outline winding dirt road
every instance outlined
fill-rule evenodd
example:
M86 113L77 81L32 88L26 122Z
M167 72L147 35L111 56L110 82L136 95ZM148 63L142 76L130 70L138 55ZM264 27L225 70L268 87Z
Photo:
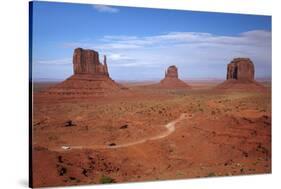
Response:
M166 129L166 131L155 136L150 137L139 140L132 142L125 143L121 144L111 145L98 145L80 146L61 146L60 148L52 149L50 150L58 151L62 151L74 149L111 149L127 147L135 145L144 143L148 141L154 140L158 140L166 137L173 133L176 129L176 127L175 127L177 123L185 119L192 117L193 116L186 114L188 113L182 113L178 118L172 121L165 125L164 126Z

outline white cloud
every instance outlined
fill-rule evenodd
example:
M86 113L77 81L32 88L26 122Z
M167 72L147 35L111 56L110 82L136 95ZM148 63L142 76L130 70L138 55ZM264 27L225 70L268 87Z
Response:
M117 44L127 45L131 45L133 44L137 47L150 45L173 44L210 44L208 45L215 44L242 45L249 45L262 43L263 44L266 40L271 38L271 32L258 30L254 30L256 31L251 31L243 33L237 36L232 36L214 35L209 33L193 32L171 32L166 34L160 35L142 37L130 36L105 36L104 38L106 42L112 42L107 44L113 46Z
M125 55L113 53L111 55L110 53L107 57L112 60L115 61L116 61L123 60L121 61L128 60L134 60L134 59L129 57Z
M93 5L93 8L99 12L112 13L118 13L119 11L119 9L114 7L103 5Z
M72 63L72 59L66 58L62 59L58 59L46 60L37 60L33 61L36 63L34 64L38 64L53 65L61 65L70 64Z
M271 31L253 30L230 36L226 35L217 35L209 33L193 32L170 32L165 34L148 36L105 36L101 39L97 41L88 43L82 42L67 43L63 46L74 48L80 47L93 49L108 56L108 61L114 78L115 70L125 68L129 68L124 73L129 74L129 78L142 77L134 73L141 74L143 71L144 76L151 75L156 78L161 78L166 67L173 64L177 65L180 69L180 74L183 78L196 77L212 77L225 78L226 66L234 57L248 57L252 59L255 65L257 77L271 76Z

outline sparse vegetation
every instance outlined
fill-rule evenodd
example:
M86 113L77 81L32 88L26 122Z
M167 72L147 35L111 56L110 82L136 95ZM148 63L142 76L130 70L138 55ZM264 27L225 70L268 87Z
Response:
M125 99L113 98L95 100L91 99L61 101L53 104L35 99L35 115L36 123L41 120L45 120L34 127L34 150L35 158L46 160L50 150L65 150L60 148L62 145L73 148L86 146L85 150L69 150L64 154L56 154L56 172L58 177L66 182L74 184L78 183L78 178L83 183L98 183L107 184L134 178L139 181L155 179L205 177L213 177L223 175L232 175L262 173L271 173L271 100L269 95L249 93L234 93L220 94L205 90L192 90L179 93L166 91L159 91L151 89L144 92L139 88L140 95L136 97L132 96ZM183 113L188 114L187 120L181 121L175 125L175 132L164 140L158 140L146 141L144 145L134 145L123 150L114 150L120 145L137 142L166 132L163 126L178 118ZM101 146L109 149L99 150L87 150L99 148ZM167 163L171 164L168 169L163 169ZM42 168L46 169L44 164L38 164ZM248 145L242 145L244 140ZM218 156L221 161L215 161ZM68 126L76 124L73 128ZM125 161L126 166L122 167ZM87 156L83 155L87 151Z
M103 176L105 175L101 176L100 181L101 184L104 184L115 183L115 180L112 178L108 176Z
M211 172L206 176L209 177L213 177L217 175L213 172Z

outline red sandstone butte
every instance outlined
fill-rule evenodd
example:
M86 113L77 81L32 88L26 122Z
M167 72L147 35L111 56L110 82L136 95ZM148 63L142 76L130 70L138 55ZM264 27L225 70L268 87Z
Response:
M104 64L101 64L99 61L99 55L97 51L86 49L78 48L74 50L73 61L73 66L74 74L87 74L100 75L104 75L109 76L108 71L106 60L106 56L104 56Z
M159 82L161 83L159 84L161 88L177 89L179 88L186 89L191 87L184 82L178 78L178 70L176 66L174 65L171 66L169 66L167 70L165 72L165 78Z
M254 77L255 71L253 62L248 58L234 58L227 66L227 72L226 79L227 80L215 87L215 89L236 90L247 90L252 91L252 90L256 91L260 91L265 90L265 87L261 84L256 81L255 81Z
M254 72L255 74L254 66L253 62L250 59L246 58L235 58L228 64L227 69L227 79L235 79L241 81L253 81L254 79Z
M103 65L99 60L99 55L96 51L88 49L76 48L73 55L73 72L75 73L64 81L51 88L46 92L49 94L61 95L74 96L106 96L111 93L125 88L110 78L105 55L104 58Z

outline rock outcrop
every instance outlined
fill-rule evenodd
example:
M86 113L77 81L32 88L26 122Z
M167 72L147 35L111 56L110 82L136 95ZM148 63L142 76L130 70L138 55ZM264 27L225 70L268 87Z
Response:
M235 58L228 64L227 69L227 80L229 79L233 79L241 81L253 81L254 79L254 65L252 61L248 58Z
M178 70L176 66L174 65L171 66L170 65L165 73L165 78L178 78Z
M73 61L73 72L75 73L64 81L49 89L47 93L51 95L63 95L71 97L74 96L106 96L112 94L117 91L119 91L125 88L110 78L106 60L106 56L104 56L104 60L103 65L99 60L99 55L97 51L87 49L77 48L74 50Z
M86 49L78 48L74 50L73 61L73 66L74 74L87 74L104 75L109 76L106 60L106 56L104 56L104 64L101 64L99 61L99 55L97 51Z
M227 70L226 81L225 81L214 88L217 89L233 90L258 91L265 90L265 87L261 84L256 81L255 81L254 77L255 71L253 62L248 58L234 58L227 66Z
M183 89L187 89L191 87L184 82L178 78L178 70L176 66L174 65L171 66L169 66L167 70L165 72L165 77L164 79L160 81L159 85L161 88L176 89L180 88Z

